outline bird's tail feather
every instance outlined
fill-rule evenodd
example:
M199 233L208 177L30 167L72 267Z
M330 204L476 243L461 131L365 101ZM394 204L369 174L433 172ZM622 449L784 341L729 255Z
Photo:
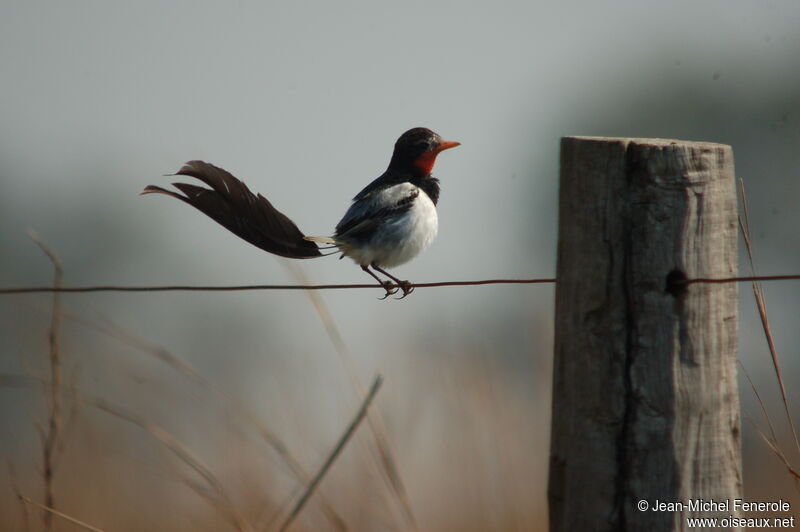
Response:
M176 198L196 208L241 238L265 251L288 258L312 258L323 256L316 244L306 238L293 221L278 210L261 194L254 195L245 184L223 169L202 161L189 161L173 175L182 175L196 178L212 188L208 188L182 183L172 183L182 194L167 190L158 186L148 185L141 194L158 193Z

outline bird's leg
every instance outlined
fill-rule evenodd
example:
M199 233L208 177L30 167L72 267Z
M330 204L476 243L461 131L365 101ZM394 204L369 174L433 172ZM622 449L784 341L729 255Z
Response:
M361 265L361 269L377 280L380 285L387 291L384 297L379 299L385 299L389 296L397 292L397 288L393 286L392 282L387 280L385 281L380 279L375 273L370 270L367 265Z
M402 299L408 295L413 292L414 288L411 283L407 280L401 280L385 271L374 263L371 264L372 268L382 273L394 281L401 290L402 290L403 294L400 298L396 299Z

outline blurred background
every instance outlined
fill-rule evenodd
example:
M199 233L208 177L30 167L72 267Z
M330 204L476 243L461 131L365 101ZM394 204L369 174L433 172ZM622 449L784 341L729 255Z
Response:
M246 244L203 215L170 198L137 196L146 184L164 185L185 160L202 159L228 169L294 219L306 234L330 234L354 194L386 168L395 139L409 127L426 126L463 146L440 155L434 173L442 182L439 237L431 248L393 273L414 281L547 277L555 275L559 138L568 135L663 137L731 143L747 192L757 264L762 274L800 273L800 186L800 7L795 1L553 2L310 2L4 2L0 19L0 286L51 284L52 266L25 232L33 228L63 259L66 284L295 284L301 274L314 283L368 283L356 265L332 258L291 265ZM301 292L91 294L65 295L62 349L65 388L91 400L65 402L54 489L58 509L107 530L233 530L232 509L258 529L273 529L300 494L297 464L308 473L317 470L356 410L375 373L385 376L372 423L362 425L296 524L296 530L334 530L337 517L351 530L435 530L545 530L554 293L552 285L420 289L404 301L379 301L380 290L327 291L315 299ZM39 428L47 423L45 395L38 379L47 378L50 295L0 297L0 374L28 375L28 381L8 379L0 390L0 529L21 530L26 519L13 491L43 501ZM750 286L740 286L740 360L763 398L788 457L798 464ZM751 389L741 378L746 499L800 501L790 476L747 419L766 425ZM790 399L798 408L800 282L765 284L766 300ZM211 471L226 493L216 493L158 433L164 431ZM387 476L386 455L399 472L402 487ZM39 530L42 513L29 505L29 524Z

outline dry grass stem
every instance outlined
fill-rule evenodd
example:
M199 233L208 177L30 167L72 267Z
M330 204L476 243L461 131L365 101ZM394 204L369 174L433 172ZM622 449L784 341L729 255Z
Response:
M24 496L20 495L21 500L25 503L33 506L41 510L46 514L58 517L82 528L94 532L104 532L102 529L95 527L55 509L51 507L38 503Z
M761 397L749 374L740 362L739 365L754 393L759 404L762 413L768 424L769 434L762 430L753 417L747 414L748 419L760 436L777 457L779 458L786 468L796 479L800 479L800 475L791 465L789 461L779 446L773 424Z
M746 378L759 404L762 414L766 420L769 431L769 438L777 443L777 438L771 418L762 399L749 374L740 361L739 362L739 366Z
M785 412L794 440L796 450L800 453L800 442L791 413L778 357L777 351L767 315L766 305L762 285L754 280L752 287L762 325L767 341L776 377L780 390ZM739 216L739 225L744 239L751 272L755 277L756 271L750 231L749 214L743 180L739 181L744 217Z
M255 414L242 402L224 391L190 364L164 347L153 343L120 326L108 319L99 322L87 320L75 314L67 313L68 318L102 333L153 357L210 391L226 403L247 423L253 426L265 442L271 447L291 473L305 488L311 480L311 476L285 443ZM320 497L321 508L334 530L341 532L348 531L345 521L325 499Z
M41 430L42 441L44 491L44 507L51 509L55 509L54 480L56 455L59 448L59 441L61 428L61 366L60 337L62 316L61 307L61 296L60 292L53 292L51 322L48 335L50 376L47 426ZM29 230L28 235L40 248L52 263L54 270L53 288L60 288L63 284L63 266L58 256L33 230ZM52 528L53 512L44 512L44 531L49 532Z
M800 473L794 469L781 449L776 441L762 430L751 416L747 415L748 419L754 427L759 435L773 452L781 461L784 465L787 471L793 476L796 481L800 480Z
M313 479L280 528L280 532L284 532L288 530L294 520L300 513L326 474L367 414L369 407L380 388L382 382L382 378L379 374L374 380L369 391L355 416L342 435Z
M11 488L20 504L22 527L22 532L28 532L30 529L29 519L27 507L25 501L18 484L16 472L14 467L10 460L6 460Z
M208 467L183 444L163 428L137 415L111 403L101 398L93 398L81 397L81 401L116 417L138 426L147 432L173 453L176 457L199 475L205 482L210 490L202 497L207 500L213 499L215 508L221 511L240 532L254 532L252 526L247 522L236 508L224 487ZM193 491L198 492L191 484Z
M367 421L374 438L378 455L379 466L389 487L395 495L406 522L406 526L411 530L418 530L417 522L391 447L388 432L379 411L373 408L368 414ZM317 313L331 341L360 400L364 398L367 392L360 378L351 353L344 340L328 307L319 293L314 291L307 291L306 293ZM281 261L300 284L310 284L310 281L300 266L286 261Z

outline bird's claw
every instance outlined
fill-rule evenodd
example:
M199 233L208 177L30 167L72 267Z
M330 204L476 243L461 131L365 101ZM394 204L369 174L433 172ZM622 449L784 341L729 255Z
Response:
M377 298L380 300L384 300L398 291L398 286L387 280L388 281L382 282L382 286L386 291L383 297Z
M384 300L402 290L402 296L393 299L402 299L406 297L414 291L414 287L410 281L398 281L395 283L389 280L381 282L382 289L383 287L386 292L383 297L377 298L380 300Z
M402 290L403 294L399 298L393 298L399 300L406 297L414 291L414 286L407 280L403 281L400 281L397 286Z

